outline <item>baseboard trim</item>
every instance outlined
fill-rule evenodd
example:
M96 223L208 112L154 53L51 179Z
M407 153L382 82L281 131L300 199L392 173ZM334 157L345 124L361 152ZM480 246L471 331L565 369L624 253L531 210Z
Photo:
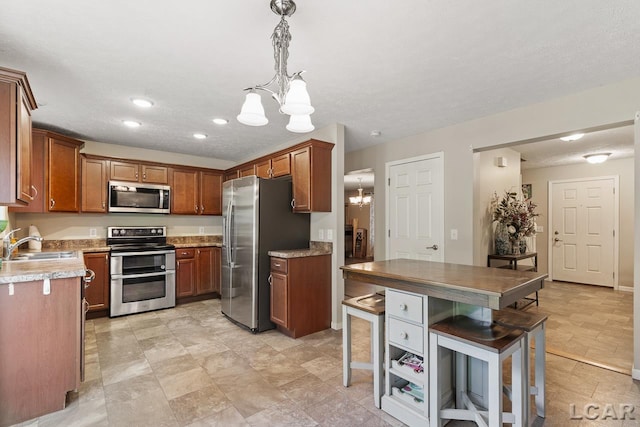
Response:
M335 330L341 330L342 328L342 322L333 322L332 320L331 324L331 328Z
M633 293L634 289L633 287L629 286L618 286L618 290L621 291L629 292Z
M636 368L632 369L632 378L635 380L640 380L640 368Z

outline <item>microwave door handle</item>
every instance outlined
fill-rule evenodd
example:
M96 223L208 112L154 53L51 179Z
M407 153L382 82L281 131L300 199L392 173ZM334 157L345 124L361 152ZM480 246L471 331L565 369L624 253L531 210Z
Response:
M165 190L161 189L159 191L159 206L158 208L160 209L164 208L164 191Z

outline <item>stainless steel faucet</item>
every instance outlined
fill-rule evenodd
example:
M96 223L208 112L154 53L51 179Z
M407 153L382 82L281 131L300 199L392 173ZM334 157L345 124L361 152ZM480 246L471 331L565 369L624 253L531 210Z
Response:
M9 260L13 251L22 244L28 241L33 240L40 242L42 242L43 238L39 236L28 236L19 240L15 243L11 245L11 235L16 232L21 230L21 228L17 228L8 232L3 239L3 247L4 253L3 260Z

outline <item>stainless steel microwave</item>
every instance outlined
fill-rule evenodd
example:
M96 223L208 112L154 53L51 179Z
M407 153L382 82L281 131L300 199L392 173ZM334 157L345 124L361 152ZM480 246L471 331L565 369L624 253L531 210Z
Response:
M109 212L159 213L166 214L170 214L170 187L166 185L159 185L140 183L116 181L109 181Z

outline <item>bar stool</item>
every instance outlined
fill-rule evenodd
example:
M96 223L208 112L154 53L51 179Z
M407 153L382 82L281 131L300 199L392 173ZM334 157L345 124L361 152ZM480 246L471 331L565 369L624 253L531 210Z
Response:
M342 303L343 315L343 383L346 388L351 384L351 369L364 369L373 371L374 399L375 407L380 408L380 403L383 392L382 382L383 378L383 354L384 348L383 344L384 330L385 298L383 294L371 294L344 300ZM351 316L358 317L371 323L371 363L352 361L351 346Z
M536 413L540 417L545 418L545 382L546 366L545 357L546 353L545 334L547 315L520 311L507 308L508 309L494 310L492 314L494 323L502 326L520 329L524 330L526 333L524 346L526 350L525 363L524 369L527 374L525 388L529 394L535 396ZM531 350L530 346L532 338L535 344L534 385L531 385L531 368L530 360ZM528 398L525 401L524 412L528 419L530 402Z
M510 423L517 427L522 427L524 423L524 385L525 381L524 360L524 343L525 333L521 330L508 328L472 319L465 316L455 316L430 326L429 331L429 366L430 384L429 401L430 425L441 427L443 419L451 419L473 421L480 426L502 426L503 422ZM467 357L472 357L488 362L488 380L487 411L480 411L467 395ZM442 409L441 391L439 389L440 379L440 349L448 349L456 352L456 409L450 408ZM512 359L512 413L503 413L502 395L503 383L502 364L510 355Z

